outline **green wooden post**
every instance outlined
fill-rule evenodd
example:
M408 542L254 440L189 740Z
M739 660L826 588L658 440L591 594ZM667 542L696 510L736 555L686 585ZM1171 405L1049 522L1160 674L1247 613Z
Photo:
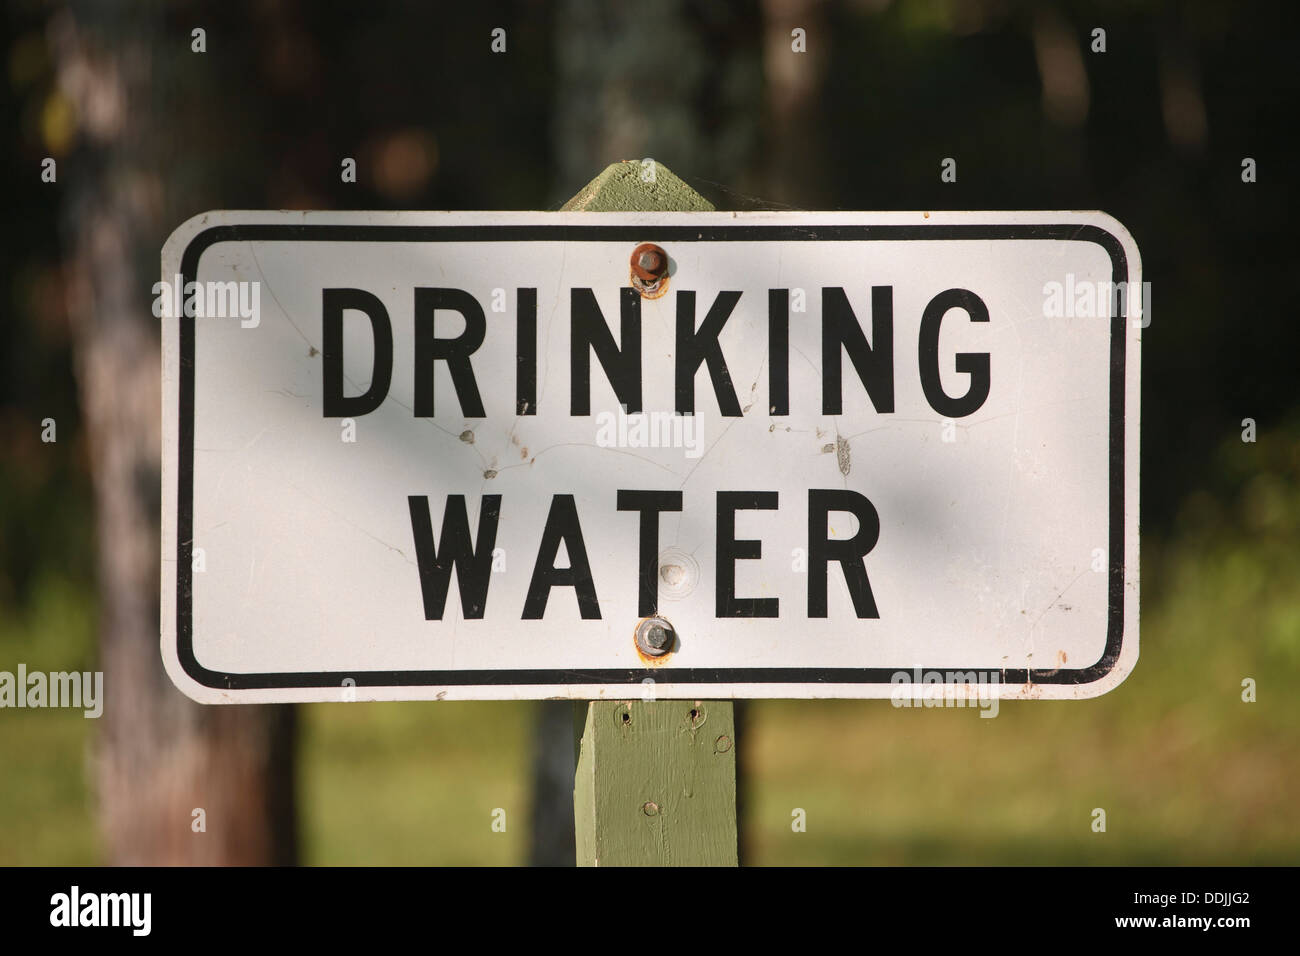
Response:
M665 701L593 701L577 705L581 722L574 796L577 865L737 865L735 750L733 706L730 701L669 700Z
M576 770L574 796L577 865L737 865L737 834L734 707L731 701L585 701L575 706ZM610 165L561 208L567 211L713 211L711 204L663 166L652 162L630 161Z

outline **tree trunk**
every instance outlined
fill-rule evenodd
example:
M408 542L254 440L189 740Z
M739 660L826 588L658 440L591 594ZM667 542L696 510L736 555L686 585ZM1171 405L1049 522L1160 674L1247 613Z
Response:
M293 711L287 707L203 707L186 699L164 674L159 649L161 379L158 320L151 313L152 284L158 279L160 247L171 225L162 221L167 184L158 168L171 125L154 114L153 22L163 9L154 5L102 9L94 5L56 13L49 26L60 89L75 107L81 143L58 169L58 188L63 189L68 305L74 336L74 358L90 453L96 512L100 653L105 705L94 759L106 862L121 865L294 863L296 852L293 793ZM189 110L203 110L202 102L185 104ZM172 35L169 47L186 42ZM189 54L188 43L173 55Z
M823 121L819 104L826 67L830 57L831 38L822 0L762 0L766 126L763 187L766 200L816 209L829 205L821 150ZM796 30L804 31L798 39L793 35Z

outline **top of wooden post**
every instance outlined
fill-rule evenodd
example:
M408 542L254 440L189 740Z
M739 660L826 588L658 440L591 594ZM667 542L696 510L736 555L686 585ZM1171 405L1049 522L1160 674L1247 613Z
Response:
M562 211L714 211L716 207L656 160L624 160L611 164L561 207Z

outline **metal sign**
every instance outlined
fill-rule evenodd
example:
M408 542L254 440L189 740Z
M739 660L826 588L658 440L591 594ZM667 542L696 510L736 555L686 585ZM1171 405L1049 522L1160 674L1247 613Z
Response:
M164 400L162 650L170 677L200 702L597 697L892 697L897 701L1091 697L1117 686L1137 661L1139 337L1149 314L1134 240L1104 213L547 213L211 212L184 223L166 243L154 307L163 324Z

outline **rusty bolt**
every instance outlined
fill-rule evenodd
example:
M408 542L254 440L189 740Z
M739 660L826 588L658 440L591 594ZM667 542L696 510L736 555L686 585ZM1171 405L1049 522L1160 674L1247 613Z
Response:
M668 653L672 648L675 634L671 624L663 618L657 617L651 617L643 620L638 624L635 634L635 642L640 651L647 656L658 657Z
M635 277L648 284L658 283L667 273L669 262L667 253L660 247L652 243L645 243L638 246L633 250L630 261L632 273Z

